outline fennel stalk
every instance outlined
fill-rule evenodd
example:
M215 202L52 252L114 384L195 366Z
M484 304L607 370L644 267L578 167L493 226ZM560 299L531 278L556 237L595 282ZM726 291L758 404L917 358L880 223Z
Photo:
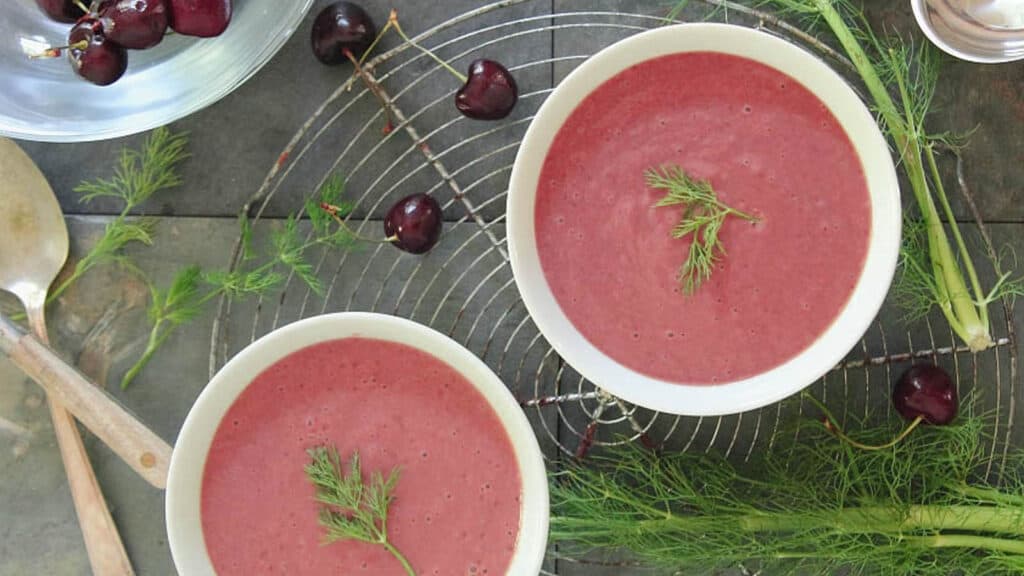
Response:
M551 540L570 552L624 549L646 564L673 570L717 570L743 565L766 574L873 574L945 576L958 573L976 576L1024 572L1024 479L1019 475L1021 459L1014 460L999 488L975 476L987 461L982 443L984 423L980 418L965 418L960 425L923 427L891 449L864 452L839 441L817 421L800 421L799 440L793 430L780 432L773 448L738 467L712 454L672 453L659 455L633 443L612 448L583 462L574 462L551 478L552 509ZM855 437L865 443L877 443L893 435L891 426L861 430Z
M1019 287L1003 278L989 294L983 290L978 275L947 198L935 157L935 145L949 140L944 136L928 135L924 126L936 85L938 63L932 48L926 44L916 51L909 49L898 36L882 40L873 34L862 15L846 0L763 0L760 4L773 6L812 20L821 20L827 25L856 69L873 100L881 125L891 138L920 210L927 241L927 259L931 273L925 278L920 275L921 270L911 271L926 288L917 292L917 296L926 296L940 309L955 333L976 353L994 345L989 326L988 304L1008 292L1019 292ZM956 246L955 252L942 222L942 215L948 221ZM936 197L942 209L941 216L935 201ZM908 257L904 253L904 275Z

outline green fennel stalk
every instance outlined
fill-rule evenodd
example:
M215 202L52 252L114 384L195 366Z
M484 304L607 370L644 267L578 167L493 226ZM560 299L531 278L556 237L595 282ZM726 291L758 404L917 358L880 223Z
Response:
M762 570L764 574L876 574L942 576L959 573L975 576L1016 573L1024 569L1024 479L1009 473L1003 486L989 485L974 474L985 466L982 419L965 417L960 424L946 427L923 427L888 450L861 451L839 441L817 421L800 422L798 431L781 431L773 447L740 467L712 454L657 454L634 444L612 448L586 461L570 463L564 472L552 474L551 540L570 552L624 549L646 564L672 570L719 570L741 565ZM892 426L861 430L855 437L865 443L877 443L894 435Z
M935 89L938 62L933 49L926 42L917 50L911 50L898 38L880 39L873 34L863 17L847 0L763 0L759 4L773 6L809 19L823 21L832 32L855 67L874 102L881 124L892 140L920 211L925 234L929 276L922 276L926 269L906 262L914 256L904 253L904 273L918 288L912 292L917 297L926 297L941 310L954 332L975 352L993 346L989 325L988 303L1007 293L1020 293L1019 283L1010 283L1005 275L989 293L985 294L949 203L935 159L935 145L949 141L949 137L929 135L923 127ZM934 199L939 201L957 247L954 252Z

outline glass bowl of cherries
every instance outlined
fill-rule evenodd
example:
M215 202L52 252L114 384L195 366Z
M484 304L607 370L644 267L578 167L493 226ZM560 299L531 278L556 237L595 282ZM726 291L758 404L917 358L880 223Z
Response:
M166 124L218 101L254 74L276 53L300 24L314 0L55 0L3 0L0 4L0 116L0 135L30 140L64 142L100 140L132 134Z

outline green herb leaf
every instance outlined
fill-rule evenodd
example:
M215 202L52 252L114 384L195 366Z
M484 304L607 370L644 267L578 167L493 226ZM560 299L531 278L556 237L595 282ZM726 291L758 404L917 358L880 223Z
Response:
M317 243L336 248L348 248L354 245L360 238L351 230L345 220L353 209L353 205L349 202L342 200L345 188L345 178L339 174L333 174L321 188L318 196L308 199L305 204L305 211L309 216Z
M336 448L321 446L307 451L312 461L305 467L306 476L316 489L316 500L322 504L318 521L325 529L325 543L347 540L354 540L383 546L399 561L410 576L416 575L408 561L388 540L387 519L390 505L394 499L393 493L399 480L400 470L396 467L385 477L379 472L375 472L364 478L358 453L353 453L346 473Z
M79 260L73 272L49 293L47 303L54 301L95 265L114 262L127 263L122 250L132 242L153 245L154 220L146 218L130 221L128 214L141 203L157 192L179 185L181 180L177 172L177 165L188 156L186 149L188 140L186 133L172 133L166 128L159 128L150 134L141 150L123 149L113 178L80 183L74 190L81 195L80 200L87 203L99 197L118 199L122 204L120 214L106 226L102 237L86 255Z
M284 279L284 275L272 270L262 270L258 269L250 271L235 271L231 272L218 270L204 273L204 280L218 291L224 292L229 298L238 299L253 295L263 295L279 286Z
M162 344L177 327L195 318L210 300L221 295L234 299L264 295L280 286L287 278L278 270L283 267L299 278L314 292L323 295L323 286L308 259L308 251L313 247L348 248L361 239L348 228L342 219L352 207L343 201L344 180L339 174L329 180L315 198L307 202L306 208L312 220L313 233L306 237L299 231L299 219L294 215L290 216L280 228L271 234L271 250L262 264L256 264L257 256L254 246L253 231L244 213L239 219L241 246L241 259L235 270L216 270L203 272L197 267L189 267L182 271L166 293L151 286L153 297L149 312L152 325L148 344L143 354L122 379L122 387L126 387L142 370ZM321 209L321 202L331 206L331 212Z
M187 133L173 133L164 126L153 131L147 139L142 150L123 149L113 177L80 184L74 190L80 194L82 202L89 202L97 198L105 197L120 199L124 204L126 213L146 200L159 191L181 185L181 179L176 170L177 165L190 155L186 152L187 140Z
M282 227L274 232L272 236L272 243L276 253L277 260L308 285L312 291L320 296L323 292L322 284L314 272L312 264L306 258L305 252L309 246L301 237L298 228L298 219L290 215Z
M727 570L742 564L766 574L887 574L898 576L990 575L1020 573L1024 566L1024 481L1011 470L1000 487L978 480L976 473L984 468L988 457L982 444L984 424L979 418L965 418L958 425L921 427L898 444L886 450L862 451L839 441L817 421L805 421L779 434L773 448L739 467L713 454L674 453L656 454L634 443L608 449L584 461L569 463L565 471L551 477L551 540L574 552L627 549L645 564L686 573ZM856 439L867 444L882 444L896 433L891 425L862 429Z
M668 165L657 168L651 168L644 173L647 186L653 189L666 191L666 195L657 202L654 207L682 206L681 220L672 230L672 236L677 239L690 237L691 242L687 258L677 274L685 295L693 294L703 282L709 279L721 257L727 255L718 233L729 215L756 222L757 218L734 209L720 202L709 181L693 179L678 165Z

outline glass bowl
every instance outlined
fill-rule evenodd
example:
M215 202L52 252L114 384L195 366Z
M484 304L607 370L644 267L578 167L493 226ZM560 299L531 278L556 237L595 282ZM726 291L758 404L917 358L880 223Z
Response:
M93 85L75 75L65 57L50 59L31 59L27 56L48 47L65 45L70 25L50 20L37 6L35 0L4 0L0 12L0 78L4 79L0 92L0 134L19 139L58 142L94 141L133 134L166 124L206 107L224 97L259 70L289 38L302 21L314 0L235 0L232 20L227 30L219 37L205 39L170 34L156 47L142 51L130 50L128 70L118 82L106 87Z

